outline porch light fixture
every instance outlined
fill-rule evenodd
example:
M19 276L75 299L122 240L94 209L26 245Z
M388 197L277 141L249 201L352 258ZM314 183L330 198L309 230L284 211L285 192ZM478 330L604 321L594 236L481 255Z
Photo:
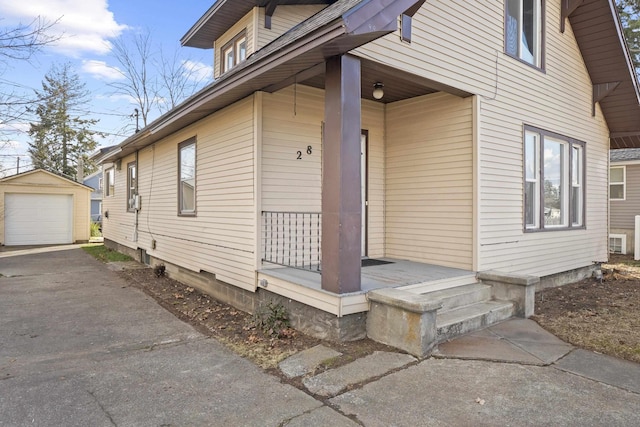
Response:
M377 100L379 100L383 98L384 94L384 89L383 91L384 86L381 82L377 82L374 84L373 97Z

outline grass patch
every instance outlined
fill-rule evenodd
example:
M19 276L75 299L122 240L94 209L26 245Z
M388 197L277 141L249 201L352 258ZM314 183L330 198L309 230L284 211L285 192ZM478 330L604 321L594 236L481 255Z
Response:
M130 261L133 259L127 255L121 253L107 248L103 245L93 245L89 246L83 246L82 249L86 252L91 255L95 258L105 263L112 262Z

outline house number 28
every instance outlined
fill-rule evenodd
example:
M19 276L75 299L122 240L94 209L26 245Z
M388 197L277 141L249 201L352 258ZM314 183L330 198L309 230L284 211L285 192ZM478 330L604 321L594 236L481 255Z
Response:
M309 155L313 154L312 153L312 146L307 146L306 150L306 154ZM298 160L302 159L303 152L301 151L297 151L297 158Z

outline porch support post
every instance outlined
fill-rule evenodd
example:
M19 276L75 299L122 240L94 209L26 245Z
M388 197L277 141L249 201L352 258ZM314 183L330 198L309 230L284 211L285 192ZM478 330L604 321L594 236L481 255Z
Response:
M322 177L322 289L338 294L361 291L361 230L362 210L360 193L361 189L360 164L361 149L360 145L361 129L361 74L360 61L353 57L343 55L330 58L326 62L325 95L325 122L322 155L323 172Z

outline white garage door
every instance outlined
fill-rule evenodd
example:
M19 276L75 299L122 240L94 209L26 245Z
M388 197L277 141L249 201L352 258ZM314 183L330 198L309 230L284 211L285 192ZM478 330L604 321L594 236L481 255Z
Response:
M5 245L27 245L72 243L73 205L73 199L71 195L29 194L5 194Z

